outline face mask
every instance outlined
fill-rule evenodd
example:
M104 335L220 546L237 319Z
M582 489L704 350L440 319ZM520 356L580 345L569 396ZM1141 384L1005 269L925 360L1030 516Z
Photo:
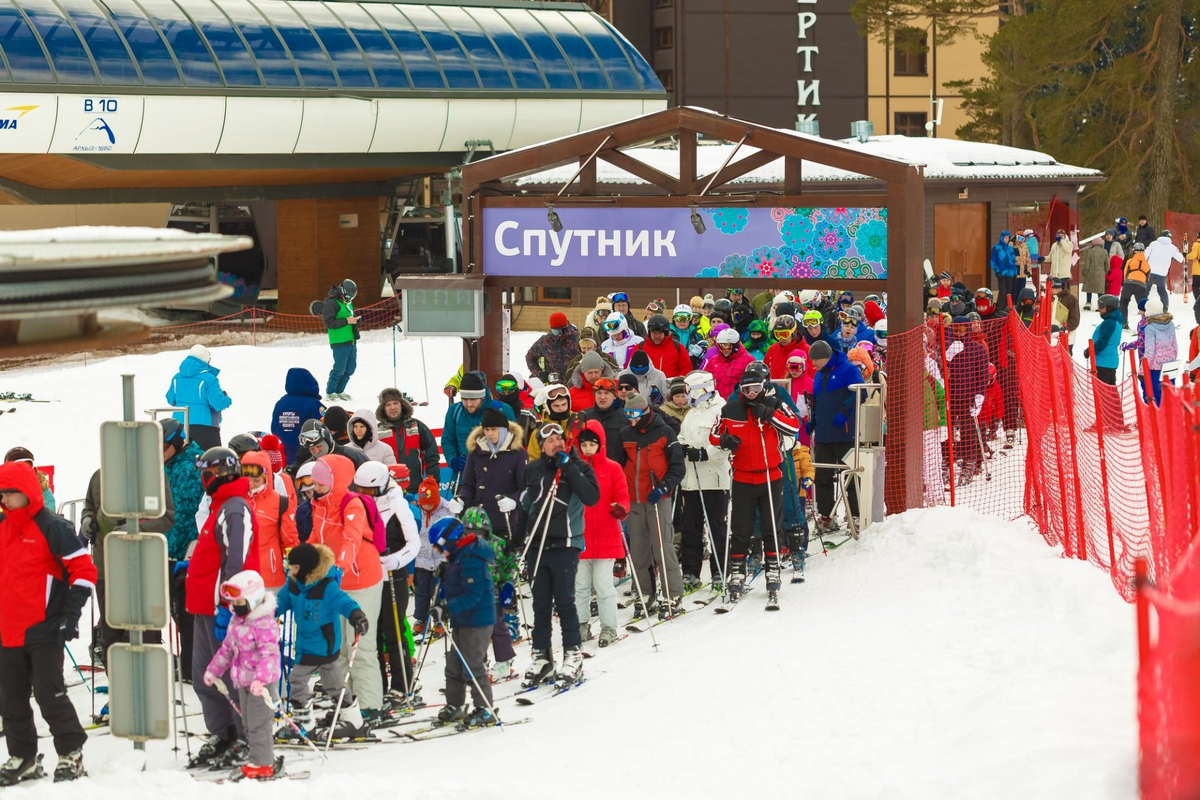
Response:
M233 613L240 617L247 617L251 610L248 604L246 605L236 605L232 606Z

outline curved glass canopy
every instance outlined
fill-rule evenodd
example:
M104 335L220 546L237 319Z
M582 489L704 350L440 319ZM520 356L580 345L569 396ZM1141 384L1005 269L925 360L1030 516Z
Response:
M458 91L507 96L546 93L623 93L662 97L665 93L649 64L612 26L590 11L507 3L427 4L298 0L0 0L0 85L23 86L134 87L296 91L321 90L438 93Z

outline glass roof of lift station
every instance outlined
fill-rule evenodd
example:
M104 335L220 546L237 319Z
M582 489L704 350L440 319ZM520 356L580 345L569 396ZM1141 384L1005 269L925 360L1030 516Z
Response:
M0 0L0 91L40 87L194 89L217 93L292 93L352 91L376 96L468 93L484 96L554 96L598 93L665 98L665 92L647 61L606 21L578 3L533 4L514 0L408 3L295 0Z

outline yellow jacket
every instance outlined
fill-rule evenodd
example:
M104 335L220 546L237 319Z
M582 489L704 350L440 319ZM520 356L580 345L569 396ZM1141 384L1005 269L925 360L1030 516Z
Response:
M1190 267L1190 274L1193 276L1200 276L1200 237L1193 242L1187 256L1187 260Z
M799 479L807 478L811 479L815 479L815 469L812 462L809 447L798 443L792 450L792 456L794 461L796 474Z

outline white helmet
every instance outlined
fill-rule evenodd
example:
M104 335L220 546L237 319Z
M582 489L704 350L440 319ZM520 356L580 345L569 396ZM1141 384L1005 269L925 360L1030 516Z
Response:
M722 330L716 335L716 344L725 344L730 345L740 343L740 335L736 329L730 327Z
M386 489L390 480L390 474L385 463L374 461L368 461L357 468L354 478L354 484L360 488Z
M690 405L695 406L716 396L715 378L709 373L698 369L687 374L684 379Z
M690 317L692 313L692 309L690 305L686 304L678 304L673 311L673 315L687 315Z
M818 290L808 289L800 292L799 301L806 309L814 309L820 302L821 298L821 294Z
M886 349L887 333L887 318L882 318L875 323L874 328L876 343L876 347L880 349Z

